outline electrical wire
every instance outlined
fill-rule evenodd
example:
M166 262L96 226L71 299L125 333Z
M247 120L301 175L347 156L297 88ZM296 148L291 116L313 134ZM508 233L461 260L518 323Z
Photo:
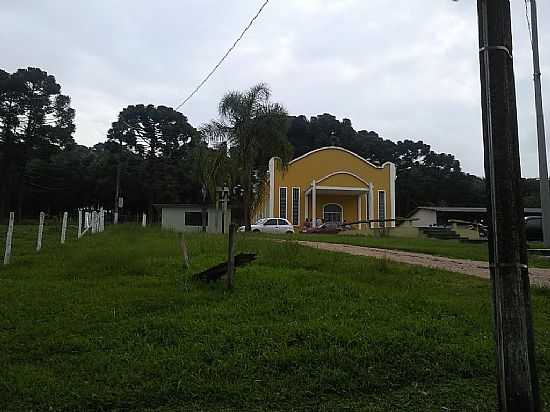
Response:
M265 0L257 12L252 18L248 24L241 33L231 46L213 68L198 85L175 109L177 111L187 103L202 87L216 71L221 65L228 56L234 49L259 16L270 0Z

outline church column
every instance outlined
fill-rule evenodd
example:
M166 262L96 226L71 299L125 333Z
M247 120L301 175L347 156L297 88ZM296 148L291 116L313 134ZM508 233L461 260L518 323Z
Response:
M359 194L357 198L357 217L358 221L361 221L361 215L362 217L361 210L361 194ZM362 223L360 223L358 224L359 230L362 230Z
M371 220L375 218L375 215L374 210L375 212L374 205L375 200L374 197L374 187L373 183L370 183L369 191L368 196L369 210L370 218ZM372 229L372 224L370 226Z
M369 202L368 198L369 194L370 191L364 194L365 206L365 220L369 220L372 219L372 215L370 214L369 207ZM369 228L371 227L370 223L368 223L367 222L366 227Z
M316 206L316 183L313 179L312 186L312 227L317 227L316 218L317 220L316 211L317 213Z
M305 193L304 194L304 220L308 219L309 217L309 200L307 192Z

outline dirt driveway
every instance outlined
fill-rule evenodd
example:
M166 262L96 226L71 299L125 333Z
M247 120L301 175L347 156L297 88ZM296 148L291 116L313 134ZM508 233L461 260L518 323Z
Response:
M297 243L306 246L323 250L346 253L359 256L366 256L378 258L386 258L392 261L408 264L417 265L461 273L486 279L489 279L489 268L487 262L457 259L443 257L425 254L394 250L374 248L342 244L306 241L297 241ZM529 268L530 280L531 284L541 287L550 287L550 269L533 268Z

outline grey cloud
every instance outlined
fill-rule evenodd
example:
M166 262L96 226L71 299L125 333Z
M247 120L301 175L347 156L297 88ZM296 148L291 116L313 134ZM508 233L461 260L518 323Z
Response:
M467 171L482 175L481 111L480 107L476 9L474 1L426 0L338 0L272 0L235 51L205 86L182 110L196 126L215 117L218 99L229 89L242 89L262 80L270 84L275 98L295 114L313 115L325 112L352 119L356 129L375 130L390 139L420 139L432 145L436 150L455 154ZM103 140L110 124L125 105L136 103L176 105L190 92L225 51L260 5L260 0L252 0L122 1L27 0L21 1L1 0L0 52L4 70L13 71L20 67L38 66L54 74L72 100L77 113L77 141L90 145ZM512 0L513 14L518 111L523 173L528 176L537 175L537 162L531 60L523 0ZM550 4L540 1L541 45L546 115L550 122L550 28Z

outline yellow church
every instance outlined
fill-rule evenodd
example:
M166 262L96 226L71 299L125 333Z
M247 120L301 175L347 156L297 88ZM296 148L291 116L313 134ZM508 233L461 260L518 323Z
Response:
M331 146L313 150L293 160L284 168L279 158L272 158L269 163L269 187L264 190L264 197L255 218L270 217L287 218L293 225L301 227L308 218L314 226L318 221L341 223L350 223L367 220L395 219L395 191L396 169L393 163L387 162L380 166L375 165L362 157L344 148ZM375 222L371 227L394 226L394 222ZM362 224L356 224L355 229L367 228Z

